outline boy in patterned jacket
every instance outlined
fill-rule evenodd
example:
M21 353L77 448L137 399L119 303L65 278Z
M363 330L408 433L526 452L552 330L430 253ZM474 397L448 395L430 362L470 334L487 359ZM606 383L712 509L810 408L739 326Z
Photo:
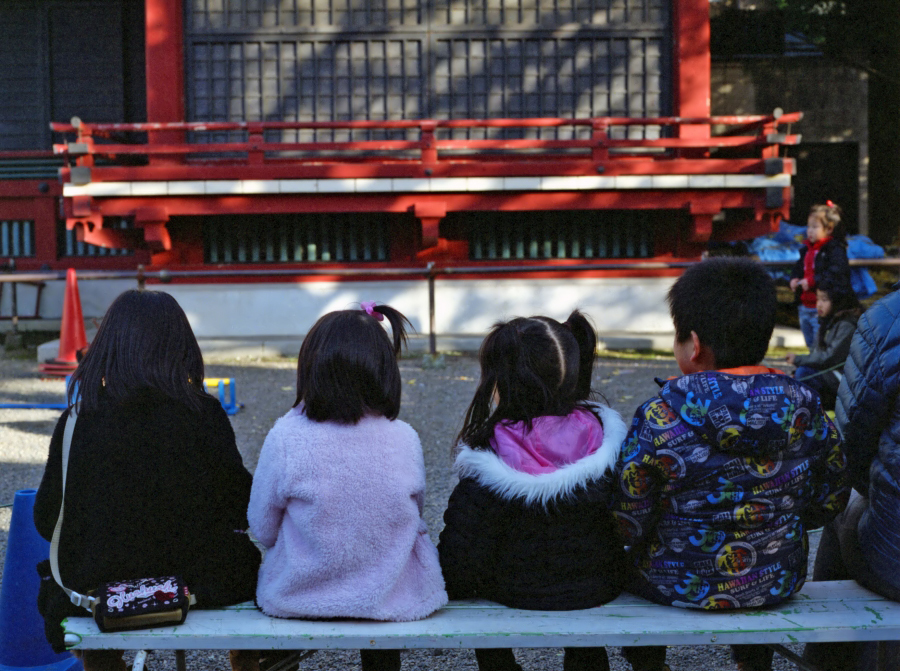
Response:
M845 508L849 493L839 435L813 390L780 371L761 366L774 326L776 302L775 286L764 267L747 259L713 258L690 268L670 289L668 301L675 328L674 354L683 376L665 382L658 395L638 407L616 468L619 486L614 510L629 546L636 571L629 590L653 602L680 607L710 609L763 607L785 600L801 588L806 578L808 547L807 530L821 526ZM761 645L732 646L739 670L766 671L771 668L771 651ZM623 652L636 671L665 669L665 646L624 648Z

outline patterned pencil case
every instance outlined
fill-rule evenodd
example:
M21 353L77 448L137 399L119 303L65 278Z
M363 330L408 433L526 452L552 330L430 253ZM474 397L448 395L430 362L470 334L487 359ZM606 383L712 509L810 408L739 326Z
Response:
M105 583L94 593L95 601L92 609L94 620L102 632L148 628L164 624L180 624L184 622L191 604L195 601L187 586L181 578L170 576L165 577Z

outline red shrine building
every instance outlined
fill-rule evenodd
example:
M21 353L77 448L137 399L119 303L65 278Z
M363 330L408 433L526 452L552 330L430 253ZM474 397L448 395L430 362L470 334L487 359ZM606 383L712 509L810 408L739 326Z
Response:
M387 302L407 313L419 331L428 331L430 303L434 328L441 335L481 333L497 318L541 312L562 318L577 305L593 316L599 331L670 331L662 299L681 262L696 261L712 242L751 238L774 230L789 211L794 164L781 149L799 139L787 129L800 115L710 117L709 0L275 0L11 0L0 5L0 81L6 94L0 104L0 266L12 259L16 270L167 271L172 279L164 287L179 298L200 337L275 339L301 335L320 314L367 298ZM95 280L80 285L86 312L100 314L113 296L134 280ZM35 311L50 317L60 314L50 288Z

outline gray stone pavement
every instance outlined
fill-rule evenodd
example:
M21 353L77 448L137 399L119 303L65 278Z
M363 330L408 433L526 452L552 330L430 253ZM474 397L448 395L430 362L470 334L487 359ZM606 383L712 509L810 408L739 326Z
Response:
M402 360L403 394L401 417L419 431L425 454L428 482L425 514L433 539L440 532L444 507L456 480L452 470L452 444L477 383L478 363L472 356L444 356L444 366L433 367L420 355ZM289 410L295 395L295 361L291 359L208 359L207 376L235 378L238 401L246 406L231 418L241 453L248 468L253 471L264 438L277 417ZM0 410L0 504L11 503L15 490L39 486L50 435L61 412L49 410ZM667 378L679 372L672 357L648 358L602 358L595 365L594 385L629 422L636 406L657 391L653 377ZM34 359L0 358L0 402L21 401L55 402L62 400L63 382L40 379ZM700 648L674 647L668 656L673 671L697 671L709 669L734 669L725 646L708 646ZM404 670L419 669L475 670L474 655L469 651L445 651L440 655L427 651L410 651L404 655ZM562 670L562 650L555 649L516 652L524 669ZM302 664L301 669L358 669L357 653L318 653ZM224 653L199 651L189 654L189 670L229 668ZM0 556L4 556L11 508L0 508ZM150 661L153 671L174 670L174 656L162 652ZM611 649L612 669L625 670L629 668L616 649ZM796 668L781 659L775 665L777 671ZM819 534L811 535L814 548Z

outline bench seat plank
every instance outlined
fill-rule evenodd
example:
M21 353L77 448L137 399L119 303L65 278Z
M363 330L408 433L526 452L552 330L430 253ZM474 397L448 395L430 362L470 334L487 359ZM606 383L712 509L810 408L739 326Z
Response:
M851 581L807 583L801 594L775 607L763 610L705 612L659 606L628 594L602 607L575 611L533 611L510 609L488 601L456 601L424 620L412 622L380 622L353 620L318 621L269 618L249 603L218 610L193 610L183 625L116 633L101 634L91 618L68 618L64 623L68 644L74 649L368 649L529 647L534 648L610 645L681 645L747 643L780 643L888 640L900 638L900 604L886 600Z

